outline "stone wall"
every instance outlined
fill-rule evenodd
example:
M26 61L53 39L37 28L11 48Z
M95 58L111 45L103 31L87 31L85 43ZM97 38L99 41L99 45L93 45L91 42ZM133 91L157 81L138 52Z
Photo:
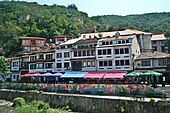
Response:
M27 91L7 90L0 90L0 99L8 100L12 101L14 98L18 97L22 97L28 101L35 100L42 100L49 103L53 106L63 106L67 105L71 107L71 108L81 112L88 113L125 113L122 111L126 111L126 113L170 113L170 106L168 103L168 101L159 101L155 103L143 101L128 100L124 100L112 98L107 98L107 96L99 96L87 95L67 94L48 93L44 92L34 91Z

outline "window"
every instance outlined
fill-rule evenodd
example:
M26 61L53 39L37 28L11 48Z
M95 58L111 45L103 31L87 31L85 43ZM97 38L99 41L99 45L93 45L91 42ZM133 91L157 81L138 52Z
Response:
M99 61L99 66L112 66L112 61Z
M82 63L82 67L86 67L86 61L83 61Z
M148 60L146 61L141 61L141 65L144 66L151 66L151 62Z
M77 57L77 51L74 52L74 57Z
M119 54L119 49L115 49L115 54Z
M83 51L83 56L86 56L86 51Z
M43 69L44 67L43 63L40 63L36 64L36 69Z
M46 70L47 69L53 68L53 63L46 63L45 66Z
M87 67L91 67L91 62L89 61L87 61Z
M95 67L95 61L92 61L92 67Z
M62 68L62 63L57 63L57 68Z
M121 41L119 39L118 44L121 44Z
M125 54L128 54L129 52L129 48L125 48Z
M91 54L92 56L95 55L95 51L93 50L91 50Z
M123 66L124 66L124 60L120 60L120 65Z
M101 50L98 50L98 55L102 55L102 54Z
M36 60L37 58L37 56L31 56L30 59L30 61Z
M99 61L99 66L103 66L103 61Z
M129 43L129 40L126 40L126 43Z
M158 65L161 66L166 66L167 64L167 63L166 59L160 59L162 60L158 60Z
M90 51L91 50L87 50L87 56L91 56Z
M108 61L108 66L112 66L112 61Z
M57 58L62 58L62 53L57 53Z
M78 51L78 55L80 58L81 54L81 51Z
M103 55L106 55L106 49L103 50Z
M107 49L107 54L111 54L111 49Z
M44 55L39 55L39 59L44 59Z
M129 60L125 60L125 65L129 65L129 63L130 65Z
M124 49L122 47L120 50L120 54L124 54Z
M122 40L122 44L126 43L125 42L125 40Z
M53 54L47 54L46 56L46 60L50 60L53 59Z
M69 62L65 62L64 64L64 68L68 68L69 66Z
M120 66L119 61L120 60L115 60L115 66Z
M64 58L68 58L69 56L69 52L65 52L64 54Z
M19 62L12 62L12 66L14 67L18 67L19 66Z
M107 61L104 61L104 66L107 66Z
M36 64L31 64L30 67L30 69L36 69Z

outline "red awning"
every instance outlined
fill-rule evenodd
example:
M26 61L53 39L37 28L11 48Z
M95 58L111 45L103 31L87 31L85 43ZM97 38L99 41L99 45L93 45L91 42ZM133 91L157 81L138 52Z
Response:
M34 76L32 74L28 73L21 75L21 77L25 77Z
M95 78L100 79L101 78L106 74L102 72L88 72L88 74L87 74L83 77L87 79L88 78L93 79Z
M103 78L105 79L112 78L124 78L124 75L127 73L125 72L108 72L108 74L107 72Z
M31 75L35 76L40 76L42 74L38 72Z

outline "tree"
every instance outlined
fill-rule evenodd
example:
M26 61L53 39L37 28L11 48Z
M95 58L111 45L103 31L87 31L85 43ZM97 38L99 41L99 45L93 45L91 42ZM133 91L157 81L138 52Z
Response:
M4 77L9 75L10 74L8 65L7 64L7 60L6 62L5 58L1 57L0 60L0 77Z
M77 6L74 4L70 4L72 5L68 5L68 8L78 10Z

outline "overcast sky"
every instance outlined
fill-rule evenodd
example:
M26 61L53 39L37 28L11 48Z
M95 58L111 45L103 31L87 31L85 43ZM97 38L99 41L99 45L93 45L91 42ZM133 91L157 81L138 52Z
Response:
M82 11L88 13L89 16L106 15L123 15L121 16L132 14L139 14L157 12L170 12L170 0L21 0L24 1L33 2L37 2L40 4L45 4L50 5L54 4L68 6L68 4L73 4L73 3L77 6L79 11Z

